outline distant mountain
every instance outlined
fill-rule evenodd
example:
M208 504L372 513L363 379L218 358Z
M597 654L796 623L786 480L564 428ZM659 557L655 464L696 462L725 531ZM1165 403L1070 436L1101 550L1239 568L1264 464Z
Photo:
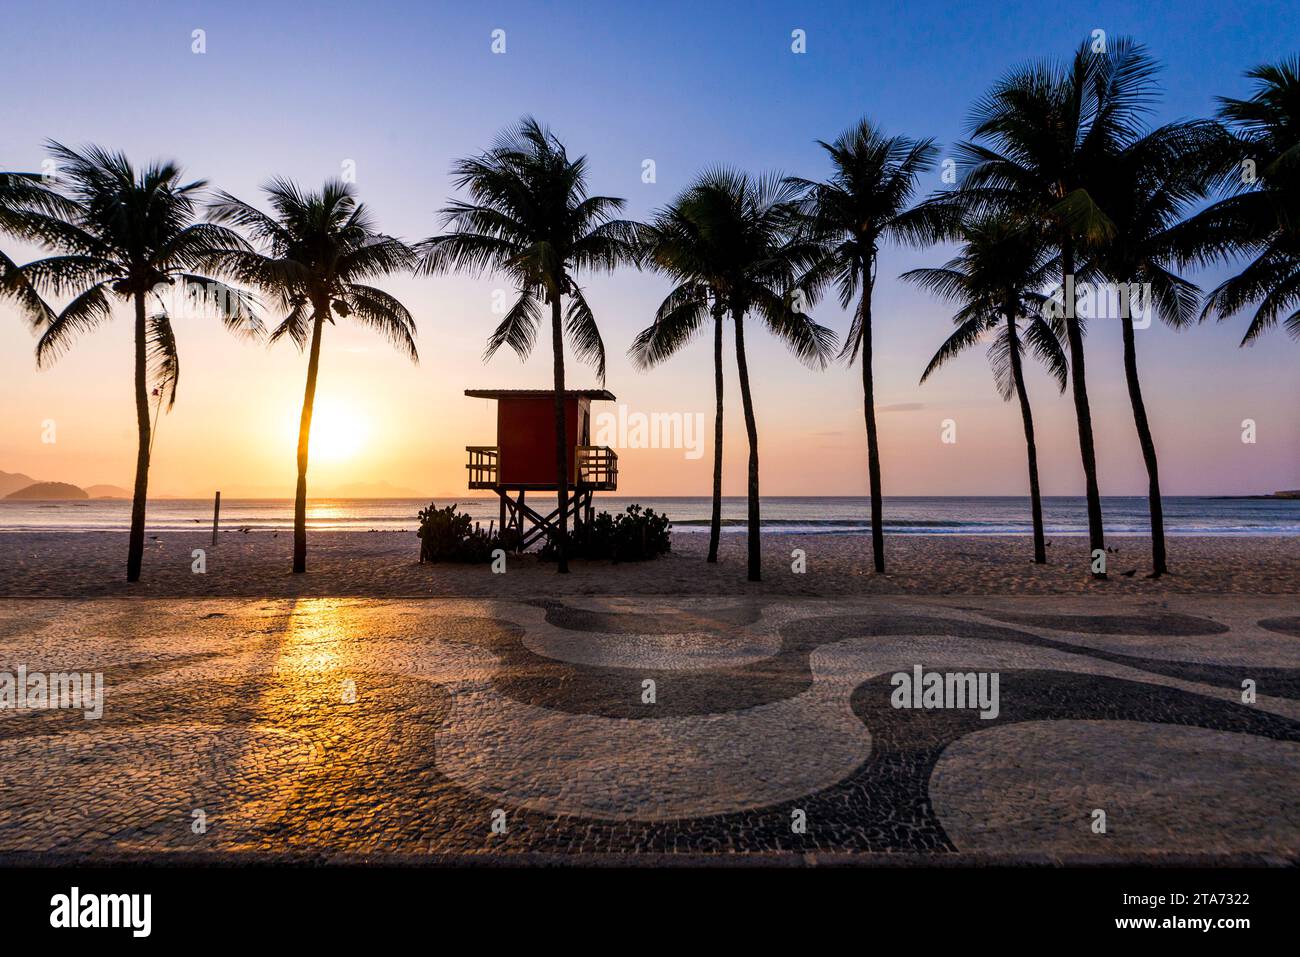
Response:
M22 473L11 473L0 471L0 498L6 497L11 493L35 484L37 480Z
M1292 490L1280 490L1270 493L1251 494L1245 495L1217 496L1212 496L1213 498L1224 499L1255 500L1290 499L1300 499L1300 489Z
M58 482L39 482L5 495L5 500L46 501L73 500L83 500L89 497L86 491L74 485Z
M70 498L131 499L132 491L119 486L108 484L98 484L80 488L69 483L39 481L23 473L11 473L0 471L0 498L10 497L13 493L30 489L36 486L51 486L66 492L71 489L83 494L63 494L52 496L58 498ZM22 496L13 496L17 498L35 499L52 497L38 491Z
M119 486L104 484L98 484L85 487L85 491L88 497L93 498L124 499L129 499L133 497L132 492Z

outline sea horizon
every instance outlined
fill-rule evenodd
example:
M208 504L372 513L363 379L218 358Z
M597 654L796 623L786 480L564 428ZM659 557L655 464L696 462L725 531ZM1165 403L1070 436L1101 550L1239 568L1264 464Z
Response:
M885 496L884 531L896 535L1031 535L1032 531L1028 496ZM1166 534L1225 536L1300 536L1300 498L1217 496L1164 496ZM441 506L455 504L483 527L499 519L499 499L469 495L389 498L325 497L308 499L307 527L314 531L413 531L418 527L418 511L432 502ZM129 526L131 502L122 498L59 501L0 501L0 533L125 531ZM865 496L783 496L762 498L762 532L794 534L858 534L870 532L870 499ZM678 534L708 533L712 500L707 496L601 496L595 500L596 511L621 512L634 503L667 515ZM225 531L292 529L292 498L222 498L219 526ZM211 527L213 501L209 498L151 499L146 529L159 532ZM1103 496L1102 501L1107 534L1123 536L1150 534L1146 496ZM1045 534L1072 537L1087 534L1086 502L1082 496L1044 496L1043 501ZM745 496L722 497L722 533L743 533L747 514ZM553 494L537 493L539 502L548 502Z

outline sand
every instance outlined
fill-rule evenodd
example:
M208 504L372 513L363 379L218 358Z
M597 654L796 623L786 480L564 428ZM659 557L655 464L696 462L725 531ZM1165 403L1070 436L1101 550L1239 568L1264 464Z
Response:
M126 532L0 532L0 597L184 596L257 597L333 596L406 597L441 596L540 598L574 595L749 595L828 596L870 594L1101 594L1156 597L1173 594L1300 595L1300 537L1175 537L1168 539L1170 575L1150 580L1149 540L1138 537L1112 538L1108 581L1096 582L1089 577L1087 540L1078 536L1053 539L1045 566L1033 565L1031 541L1026 537L900 536L886 539L887 575L872 573L869 538L860 534L764 535L764 581L752 584L745 579L745 535L724 534L720 563L706 564L707 534L674 534L672 555L651 562L615 565L605 562L573 562L573 573L562 577L532 554L508 558L506 574L493 574L487 566L420 565L414 532L316 532L309 535L308 573L291 575L291 532L224 532L214 548L207 532L164 532L148 536L142 582L125 584ZM192 550L205 549L206 574L193 573ZM804 550L807 572L792 572L793 549Z

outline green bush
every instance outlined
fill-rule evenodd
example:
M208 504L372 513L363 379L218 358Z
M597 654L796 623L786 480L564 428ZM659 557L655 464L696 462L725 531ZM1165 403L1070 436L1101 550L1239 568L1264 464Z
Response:
M498 532L482 530L466 513L457 512L455 504L440 508L432 504L419 512L420 527L416 532L421 541L420 562L442 562L485 563L491 561L493 551L499 548L510 550L506 537Z
M670 533L671 523L666 516L634 504L628 506L626 512L614 515L604 512L596 514L592 522L581 524L571 532L569 539L569 557L596 560L610 560L616 563L650 560L671 550ZM556 557L553 545L548 541L541 551L542 560L552 560Z

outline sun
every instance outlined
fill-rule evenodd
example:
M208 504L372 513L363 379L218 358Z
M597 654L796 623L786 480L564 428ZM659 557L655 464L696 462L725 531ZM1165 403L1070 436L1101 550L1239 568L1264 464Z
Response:
M334 400L324 400L316 404L313 410L310 439L309 454L312 460L327 463L343 462L354 458L365 448L370 429L368 419L352 405Z

